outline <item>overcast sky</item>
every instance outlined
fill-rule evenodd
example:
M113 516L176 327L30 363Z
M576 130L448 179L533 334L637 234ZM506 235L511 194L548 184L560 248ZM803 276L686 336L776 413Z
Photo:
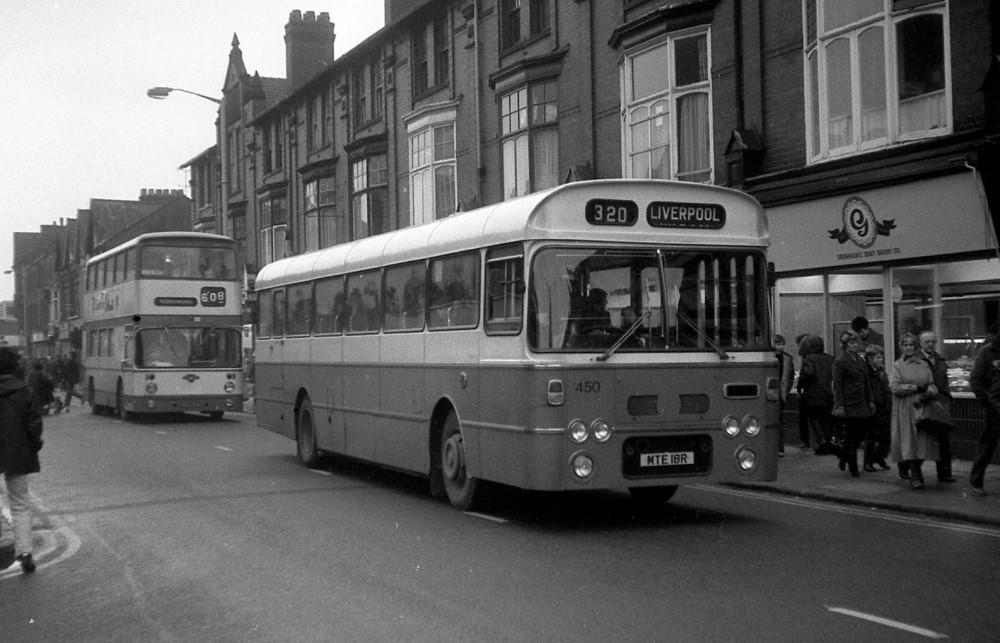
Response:
M383 0L287 0L0 0L0 133L0 265L5 272L13 265L13 232L38 232L41 225L75 217L78 209L87 209L91 198L138 199L142 188L187 189L186 176L179 166L214 144L215 104L176 91L165 100L148 99L146 89L155 86L178 87L210 96L220 96L233 35L237 34L247 71L267 77L285 77L284 27L292 10L328 12L335 25L335 54L339 57L383 26ZM14 299L13 275L0 274L0 300Z

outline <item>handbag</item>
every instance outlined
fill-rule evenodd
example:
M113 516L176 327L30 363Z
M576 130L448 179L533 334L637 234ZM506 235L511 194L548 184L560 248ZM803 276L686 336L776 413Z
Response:
M948 410L940 399L933 398L923 402L915 407L915 424L918 430L933 432L946 432L955 427L954 422Z

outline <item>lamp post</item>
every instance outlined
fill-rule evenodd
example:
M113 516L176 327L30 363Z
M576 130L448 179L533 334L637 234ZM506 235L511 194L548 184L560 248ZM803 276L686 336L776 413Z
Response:
M219 152L221 159L221 174L220 178L221 194L219 233L224 232L226 219L228 212L229 180L228 146L227 142L228 134L223 100L181 88L158 86L147 90L147 97L159 100L166 99L171 92L181 92L207 100L219 106Z

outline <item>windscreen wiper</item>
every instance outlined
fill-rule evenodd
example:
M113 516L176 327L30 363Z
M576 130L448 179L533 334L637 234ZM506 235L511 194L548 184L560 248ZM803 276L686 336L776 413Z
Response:
M623 332L621 336L601 355L596 358L596 361L605 361L611 357L626 341L632 337L644 321L645 321L651 316L651 309L645 312L635 320L627 330Z

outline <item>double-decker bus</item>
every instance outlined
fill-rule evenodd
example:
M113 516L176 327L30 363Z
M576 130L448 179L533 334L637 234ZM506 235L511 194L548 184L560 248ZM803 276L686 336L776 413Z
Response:
M145 233L87 261L82 313L84 385L92 411L112 410L125 420L136 414L202 412L217 420L227 411L242 410L242 280L236 270L236 248L233 239L211 234L184 232Z
M256 408L259 426L295 439L300 460L311 467L325 454L338 454L428 476L431 492L466 510L481 500L485 482L536 490L628 490L639 502L664 502L684 483L776 479L779 418L776 366L769 324L766 221L761 205L745 194L721 187L653 180L599 180L570 184L408 228L277 261L262 268L257 278Z

